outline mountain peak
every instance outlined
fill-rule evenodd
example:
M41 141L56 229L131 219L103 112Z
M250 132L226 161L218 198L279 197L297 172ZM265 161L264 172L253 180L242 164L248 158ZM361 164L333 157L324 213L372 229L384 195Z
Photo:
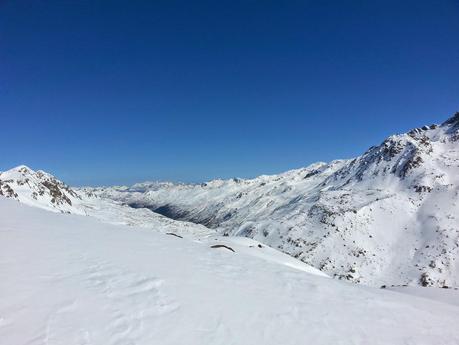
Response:
M13 172L30 173L34 173L34 170L27 166L22 164L10 169L7 171L5 172Z
M0 195L16 199L24 203L34 206L38 204L45 208L53 211L64 212L75 211L72 203L81 198L77 193L64 183L56 178L52 175L41 170L35 171L25 165L20 165L16 167L0 173Z
M442 126L445 126L450 125L454 126L459 124L459 112L456 112L454 115L443 123L442 122Z

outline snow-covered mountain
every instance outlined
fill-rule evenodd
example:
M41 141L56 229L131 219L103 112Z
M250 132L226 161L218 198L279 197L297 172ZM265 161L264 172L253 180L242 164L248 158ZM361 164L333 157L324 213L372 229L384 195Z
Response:
M270 262L274 262L306 272L328 277L325 273L285 254L261 244L253 239L234 237L229 238L220 236L213 230L201 225L183 221L177 221L153 212L147 209L136 209L113 200L99 197L86 188L73 189L53 176L42 171L35 171L26 166L22 165L0 174L0 185L2 189L2 196L19 201L27 205L58 213L83 215L95 218L102 222L117 225L126 225L145 228L181 238L186 237L202 243L213 245L217 243L221 248L258 257Z
M0 172L0 195L15 199L29 205L39 207L56 212L73 213L77 213L81 214L83 211L76 206L83 198L74 190L61 181L58 180L53 176L43 171L35 171L23 165L4 172Z
M333 276L370 285L391 285L420 284L424 286L459 286L459 151L459 112L441 125L431 125L414 129L407 133L392 136L353 159L314 164L306 168L289 171L283 174L249 179L216 180L198 185L146 182L130 187L93 189L94 194L140 208L145 207L172 218L202 224L224 234L249 237L279 249Z
M138 226L193 237L225 235L248 237L277 249L338 278L378 286L417 284L428 286L459 286L459 267L456 260L459 256L459 204L459 113L440 125L432 125L414 129L408 133L392 136L355 159L313 164L306 168L294 170L279 175L263 176L249 180L237 179L212 181L198 185L152 182L140 183L130 187L90 188L71 188L48 173L22 166L0 173L0 195L18 200L23 203L53 211L91 216L105 222Z
M0 196L14 199L28 205L59 213L67 213L91 216L108 223L140 226L158 231L169 232L192 237L215 234L215 231L198 224L180 221L176 221L145 209L135 209L113 200L96 196L90 189L82 188L76 189L70 187L50 174L43 171L35 171L26 166L22 165L4 172L0 172Z
M278 344L312 343L317 344L458 344L459 334L456 326L459 304L459 289L425 289L418 286L458 286L459 208L459 113L439 126L431 125L393 136L354 159L320 163L274 176L263 176L250 180L217 180L199 185L147 182L128 187L92 188L72 188L48 173L22 166L0 173L0 297L0 322L0 343L11 344ZM360 283L386 287L381 289L329 279L329 275Z
M457 290L410 288L402 293L352 284L323 277L320 272L303 270L301 265L286 265L276 251L266 253L264 248L245 246L252 241L245 239L221 238L216 245L163 234L143 228L106 224L91 217L54 213L31 207L0 197L0 344L58 345L97 344L104 345L151 344L174 345L184 344L195 345L311 344L396 345L400 344L451 345L459 343L459 329L457 325L459 303ZM221 246L224 239L235 248L235 252Z

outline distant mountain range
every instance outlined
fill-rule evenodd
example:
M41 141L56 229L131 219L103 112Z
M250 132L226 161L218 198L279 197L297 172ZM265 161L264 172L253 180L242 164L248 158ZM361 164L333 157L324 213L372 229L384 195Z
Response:
M25 204L60 213L67 213L91 216L108 223L140 226L163 232L169 232L193 237L214 234L214 231L201 225L185 222L178 222L146 209L136 209L110 199L97 196L90 189L82 188L72 188L48 173L41 171L35 171L23 165L0 173L0 195L17 200Z
M72 189L48 174L40 171L35 172L24 166L0 174L0 194L50 210L91 215L109 221L139 224L149 227L150 222L169 222L175 231L197 234L214 233L251 238L287 253L337 278L375 286L417 284L424 286L459 286L459 146L459 112L442 124L416 128L404 134L390 136L379 145L370 148L362 155L353 159L320 163L281 174L250 179L216 180L201 184L183 184L148 182L126 187ZM174 222L170 219L187 222Z

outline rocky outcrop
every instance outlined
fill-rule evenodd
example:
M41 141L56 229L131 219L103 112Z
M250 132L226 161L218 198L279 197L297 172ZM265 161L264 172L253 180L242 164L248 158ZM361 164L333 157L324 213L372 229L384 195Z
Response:
M45 208L60 212L70 213L68 212L79 213L72 206L75 201L81 200L81 196L74 190L64 183L48 173L41 171L35 171L26 166L20 166L0 173L0 195L15 199L28 204L32 204L39 203Z

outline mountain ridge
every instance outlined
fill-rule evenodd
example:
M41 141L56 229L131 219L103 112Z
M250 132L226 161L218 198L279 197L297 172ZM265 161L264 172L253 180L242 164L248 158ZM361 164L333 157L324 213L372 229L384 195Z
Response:
M215 180L200 184L156 184L154 188L148 189L148 183L136 184L137 188L120 191L107 188L95 190L96 194L137 207L145 207L172 218L202 224L224 234L250 237L279 249L338 278L372 285L401 284L419 284L427 286L457 286L459 276L457 263L459 240L459 222L454 215L459 214L458 200L459 188L459 152L457 143L459 136L459 112L441 124L418 127L405 133L389 136L378 145L371 147L360 156L350 159L315 164L276 175L262 176L252 179Z
M30 204L54 211L90 215L105 221L149 227L169 228L171 232L183 234L217 234L248 237L284 252L336 278L369 285L415 285L445 287L459 285L459 267L456 260L459 256L459 164L459 112L439 125L427 125L415 128L405 133L389 136L378 145L371 147L360 156L350 159L321 162L275 175L263 175L253 179L218 179L199 184L191 184L164 182L144 182L128 187L71 188L51 175L22 166L0 173L0 194Z

